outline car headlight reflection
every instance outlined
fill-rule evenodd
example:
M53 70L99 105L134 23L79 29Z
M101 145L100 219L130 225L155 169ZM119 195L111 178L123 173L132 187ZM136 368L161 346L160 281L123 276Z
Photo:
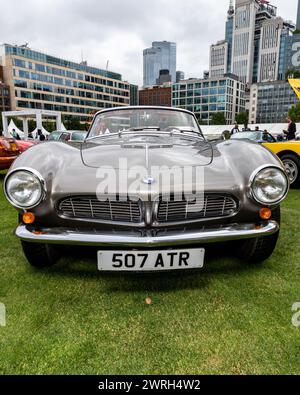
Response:
M42 178L30 171L24 170L14 171L6 180L5 185L5 191L8 198L12 205L25 209L34 207L39 204L43 197L44 191L41 179Z
M271 205L280 203L285 197L288 191L289 185L288 179L284 171L278 168L274 167L274 168L271 167L260 170L255 176L252 182L252 186L251 187L253 196L256 201L262 204Z

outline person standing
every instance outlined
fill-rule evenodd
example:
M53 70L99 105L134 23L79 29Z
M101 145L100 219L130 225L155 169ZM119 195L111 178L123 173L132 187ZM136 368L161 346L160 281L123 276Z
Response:
M296 124L289 116L287 119L289 123L288 126L288 130L284 132L287 138L287 140L294 140L296 137L296 130L297 132Z
M239 127L240 126L236 123L234 126L234 127L231 131L231 133L232 135L236 133L240 132Z
M45 136L43 135L45 134L43 134L41 129L38 129L37 132L37 139L42 142L46 140Z

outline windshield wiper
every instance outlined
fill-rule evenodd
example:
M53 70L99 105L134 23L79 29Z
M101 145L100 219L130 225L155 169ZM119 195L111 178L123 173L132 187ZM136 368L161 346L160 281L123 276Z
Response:
M170 133L175 132L179 132L183 134L184 133L193 133L198 135L199 136L204 138L203 134L199 131L197 131L192 128L187 128L173 127L171 130L171 128L168 130Z

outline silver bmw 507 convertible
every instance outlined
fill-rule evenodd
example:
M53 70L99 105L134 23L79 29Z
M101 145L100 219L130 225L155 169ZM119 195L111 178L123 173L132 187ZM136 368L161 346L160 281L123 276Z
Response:
M205 139L193 114L187 111L173 108L149 107L124 107L101 111L96 114L86 139L81 145L51 141L33 147L16 160L5 178L4 189L7 199L19 212L20 223L16 230L16 236L20 238L25 255L32 266L45 267L55 264L60 257L61 245L79 245L96 247L95 257L100 271L156 271L201 268L205 260L205 250L210 243L232 242L234 251L245 261L252 263L262 262L271 256L276 246L280 229L280 204L288 193L289 182L281 163L271 152L256 143L235 140L210 142Z

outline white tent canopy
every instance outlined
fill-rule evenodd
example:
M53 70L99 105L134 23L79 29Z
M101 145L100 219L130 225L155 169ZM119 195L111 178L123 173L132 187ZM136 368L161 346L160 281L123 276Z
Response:
M21 118L23 122L23 131L20 131L18 128L20 137L23 137L26 141L28 138L28 119L35 119L37 128L42 130L44 134L50 134L43 128L42 121L43 117L51 118L55 118L56 122L56 130L61 130L61 114L60 112L44 110L19 110L17 111L12 111L2 112L2 119L4 136L10 136L11 134L9 130L9 126L8 124L9 118L16 117ZM37 129L33 132L36 134ZM12 125L11 129L15 128ZM17 128L14 129L17 131Z
M8 126L8 132L10 136L14 137L14 132L18 134L21 137L25 136L24 135L23 131L20 130L15 124L13 120L11 120Z
M48 136L50 133L43 127L39 130L42 130L42 133L46 136ZM33 137L36 138L37 136L37 132L38 128L36 128L32 133Z

